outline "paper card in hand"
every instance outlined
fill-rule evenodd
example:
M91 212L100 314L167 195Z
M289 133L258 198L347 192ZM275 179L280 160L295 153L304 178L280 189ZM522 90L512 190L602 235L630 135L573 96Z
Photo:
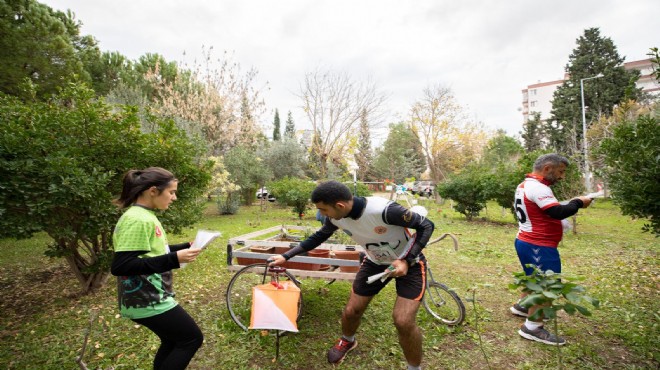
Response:
M202 249L206 248L211 241L220 236L222 236L220 232L204 230L198 230L196 237L191 247L195 249Z

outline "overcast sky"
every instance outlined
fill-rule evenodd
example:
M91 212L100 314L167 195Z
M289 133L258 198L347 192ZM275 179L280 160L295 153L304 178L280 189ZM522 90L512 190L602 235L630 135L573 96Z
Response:
M420 98L424 87L439 84L451 88L457 99L471 115L491 129L504 129L511 135L517 135L522 126L521 90L536 82L561 79L570 54L586 28L599 27L603 36L610 37L626 61L645 59L650 47L660 47L660 0L548 0L544 1L522 0L501 1L471 0L398 0L207 0L176 1L172 0L40 0L58 10L71 9L83 24L82 33L94 35L103 51L117 51L133 60L148 52L161 54L169 61L192 61L206 47L212 46L219 58L223 51L234 52L234 58L244 70L254 67L258 72L258 84L270 88L263 94L268 110L260 119L264 125L272 124L274 108L278 108L283 122L291 109L297 129L305 127L304 117L296 94L306 72L319 68L346 72L356 80L373 79L380 90L389 96L387 123L406 118L411 103Z

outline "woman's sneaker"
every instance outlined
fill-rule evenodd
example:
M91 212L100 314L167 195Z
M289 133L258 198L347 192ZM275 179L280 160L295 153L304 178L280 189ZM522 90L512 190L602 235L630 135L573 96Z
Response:
M529 329L523 324L518 332L520 336L526 339L532 340L551 345L563 345L567 342L564 339L551 333L546 330L542 326L536 329L532 330Z
M511 308L510 306L510 311L515 315L523 317L528 317L528 308L523 307L517 303L515 303Z
M341 362L345 357L348 352L354 349L357 345L357 340L351 342L344 339L340 338L335 346L330 349L327 354L328 362L333 364L337 364Z

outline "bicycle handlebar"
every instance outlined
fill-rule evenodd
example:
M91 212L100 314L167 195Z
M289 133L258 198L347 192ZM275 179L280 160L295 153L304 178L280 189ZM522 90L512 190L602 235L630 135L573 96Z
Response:
M445 233L436 239L428 242L427 245L428 246L436 243L444 239L449 236L452 239L454 246L455 251L458 251L458 239L453 234L449 233Z

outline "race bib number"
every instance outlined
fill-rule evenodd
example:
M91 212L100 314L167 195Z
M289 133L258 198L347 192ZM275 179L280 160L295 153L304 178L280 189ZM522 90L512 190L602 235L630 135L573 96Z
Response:
M380 244L376 243L368 243L366 246L367 252L371 258L375 261L380 262L390 262L396 260L398 257L394 250L389 243L385 242L381 242Z

